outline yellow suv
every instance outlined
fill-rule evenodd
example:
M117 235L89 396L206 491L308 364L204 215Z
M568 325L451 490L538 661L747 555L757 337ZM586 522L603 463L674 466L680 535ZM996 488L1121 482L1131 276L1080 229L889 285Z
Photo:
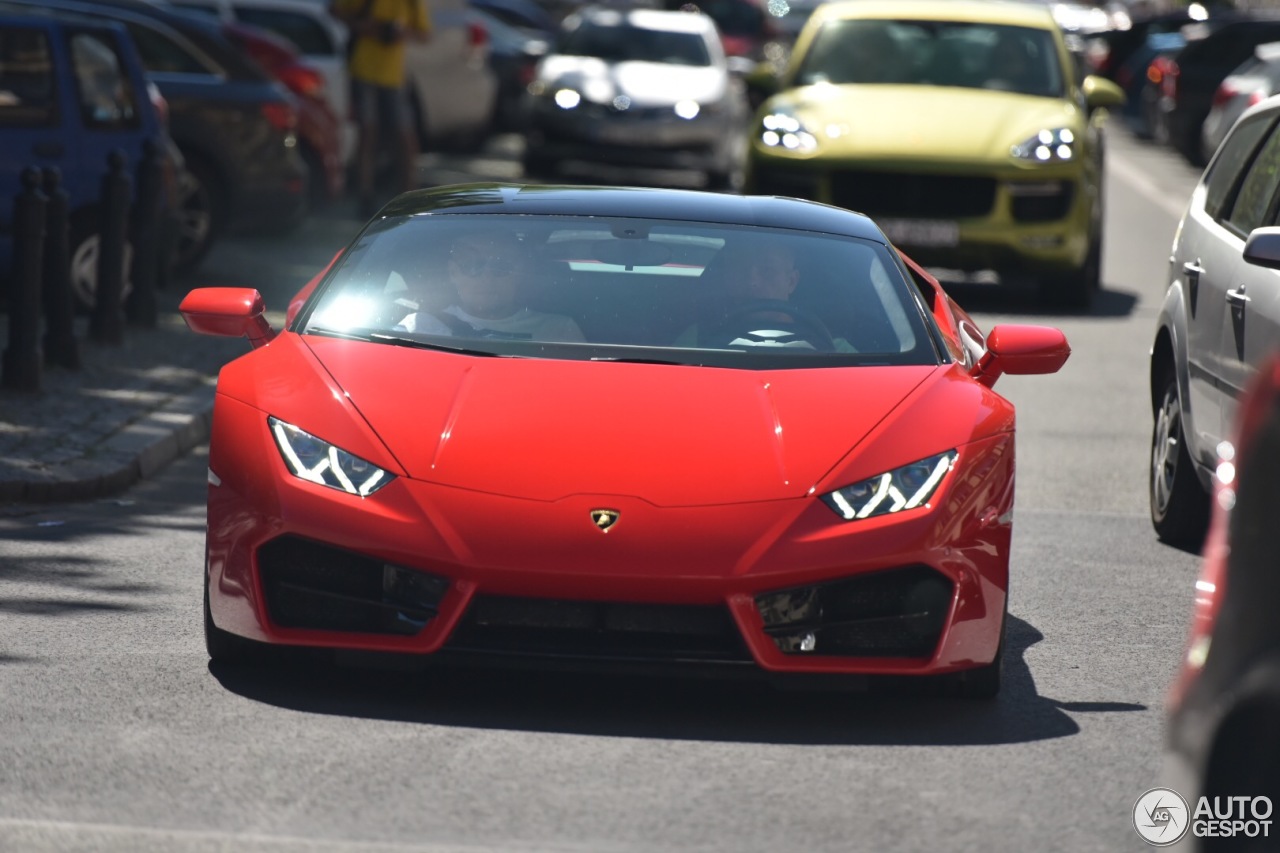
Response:
M1045 302L1084 308L1099 285L1103 210L1101 126L1107 109L1123 104L1124 93L1109 80L1081 75L1048 6L1010 0L843 0L819 6L801 32L787 67L776 74L762 65L750 82L767 93L752 126L745 190L752 194L788 195L829 203L871 215L894 243L926 266L971 272L993 270L1006 282L1033 277Z

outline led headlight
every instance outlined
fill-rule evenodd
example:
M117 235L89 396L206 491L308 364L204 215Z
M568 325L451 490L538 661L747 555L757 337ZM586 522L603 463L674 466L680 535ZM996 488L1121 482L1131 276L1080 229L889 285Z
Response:
M759 138L764 145L771 148L780 148L801 153L810 152L817 149L817 138L798 119L788 113L776 112L765 115L762 120Z
M953 466L958 454L953 450L935 455L823 495L821 499L835 512L847 521L894 513L922 506L934 493Z
M302 479L364 497L369 496L392 480L394 476L372 464L277 418L268 417L268 425L287 466L294 475Z
M1076 156L1076 135L1071 129L1065 128L1047 129L1041 130L1035 135L1012 147L1011 154L1016 158L1045 163L1067 162Z

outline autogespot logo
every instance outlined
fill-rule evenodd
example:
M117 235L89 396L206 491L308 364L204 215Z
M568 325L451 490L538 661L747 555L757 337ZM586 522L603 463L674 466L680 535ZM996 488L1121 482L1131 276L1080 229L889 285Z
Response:
M1190 815L1187 803L1177 792L1167 788L1153 788L1144 793L1136 802L1133 811L1133 825L1143 840L1154 846L1169 846L1180 840L1186 833L1190 824Z
M1144 840L1154 846L1169 846L1183 838L1189 831L1195 838L1269 838L1273 805L1267 796L1200 796L1193 811L1185 799L1171 788L1151 788L1136 801L1133 812L1134 828Z

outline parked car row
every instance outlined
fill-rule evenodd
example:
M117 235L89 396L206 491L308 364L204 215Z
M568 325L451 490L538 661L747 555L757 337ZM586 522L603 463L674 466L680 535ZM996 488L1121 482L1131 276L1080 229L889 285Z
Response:
M136 169L150 144L164 155L164 207L168 223L180 216L178 178L183 161L167 130L169 111L164 97L147 77L133 40L121 25L88 17L50 15L36 12L24 4L0 2L0 128L6 143L0 146L0 191L6 203L0 205L0 302L7 302L13 251L14 201L21 189L21 175L26 168L56 168L61 176L61 188L67 193L70 216L70 244L73 292L85 303L91 296L96 275L101 192L110 152L123 152L128 169Z
M332 18L323 0L4 0L3 9L14 18L5 40L22 57L27 43L43 43L42 78L17 60L1 69L10 101L5 133L22 132L40 141L2 146L4 194L0 201L0 264L7 258L8 217L21 171L26 166L58 165L78 192L73 220L76 290L85 306L93 304L96 275L94 195L109 147L123 147L134 168L143 138L158 138L168 153L173 194L168 221L173 223L172 269L180 274L194 271L220 236L233 233L276 234L298 227L315 208L342 197L355 144L355 130L349 114L345 27ZM408 52L411 101L421 140L426 147L473 144L500 127L498 72L490 57L490 35L478 13L461 0L433 1L433 38ZM129 82L129 58L138 58L142 81L116 87L119 134L107 134L108 118L93 119L89 136L64 96L85 73L65 44L87 44L60 34L91 23L111 35L95 53L118 53L112 64L122 82ZM47 25L61 27L56 34L32 35ZM55 124L49 114L67 115Z
M1280 40L1280 11L1263 9L1235 10L1209 5L1195 5L1136 19L1126 28L1093 36L1086 52L1096 73L1114 80L1124 88L1130 101L1125 115L1139 136L1174 147L1195 165L1204 166L1243 105L1262 82L1259 75L1263 55L1272 56L1264 46ZM1233 101L1233 95L1243 86L1250 88L1241 101Z

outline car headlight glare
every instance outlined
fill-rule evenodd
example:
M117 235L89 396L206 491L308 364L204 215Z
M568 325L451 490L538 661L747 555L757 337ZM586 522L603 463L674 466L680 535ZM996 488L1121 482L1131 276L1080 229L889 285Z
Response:
M817 138L795 117L786 113L770 113L761 120L762 129L759 136L760 141L767 147L774 148L778 147L801 153L811 152L817 148Z
M954 449L909 464L849 486L822 495L821 499L837 514L848 521L894 513L923 506L936 491L953 466L958 455Z
M1069 128L1043 129L1036 134L1011 148L1011 153L1015 158L1044 163L1054 163L1070 161L1076 156L1075 144L1077 140L1074 132Z
M369 496L390 482L394 476L367 461L318 438L297 427L273 417L268 417L268 424L280 452L291 473L302 479L362 497Z
M572 89L564 88L557 90L554 94L554 101L561 109L570 110L575 108L581 103L582 97L580 93Z
M700 105L696 101L688 99L684 99L677 102L674 106L674 111L677 116L683 119L691 120L697 117L701 109Z

